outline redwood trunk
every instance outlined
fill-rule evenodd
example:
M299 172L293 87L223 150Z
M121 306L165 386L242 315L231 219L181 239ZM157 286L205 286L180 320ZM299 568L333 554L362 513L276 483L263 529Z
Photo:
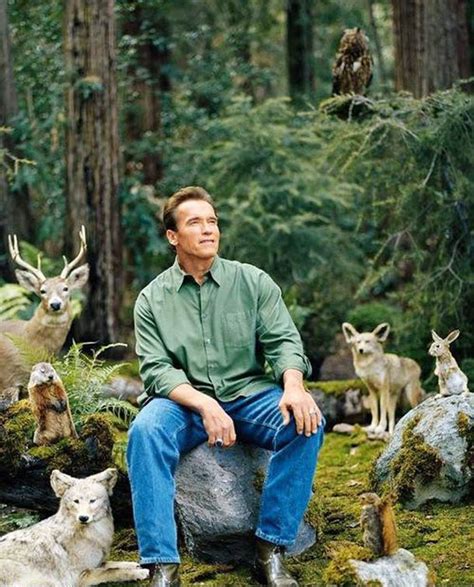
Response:
M138 41L134 60L130 63L127 73L131 82L131 91L130 102L126 116L126 130L129 140L134 141L141 140L150 133L156 138L160 137L162 130L161 109L162 111L161 97L165 92L169 92L171 88L170 78L166 72L166 68L170 60L170 52L167 45L154 43L147 32L145 23L154 23L155 34L165 38L169 36L169 23L163 16L157 15L157 6L151 6L134 4L133 10L126 12L126 19L123 24L123 32ZM140 158L126 163L134 168L137 164L141 166L144 184L154 184L162 178L163 172L162 155L150 146L150 151L143 154Z
M293 100L299 101L313 98L315 90L315 80L313 50L313 0L287 0L287 53L289 88L290 94Z
M118 337L118 318L121 300L122 280L122 250L118 193L119 183L119 141L118 136L114 4L114 0L68 0L65 4L65 59L70 82L66 94L67 127L66 139L67 195L67 237L69 253L77 248L78 232L82 224L86 226L88 246L88 260L91 269L89 302L75 328L75 335L83 340L97 341L102 344L116 341Z
M13 192L9 187L4 166L0 160L0 275L6 279L13 280L14 276L8 265L7 244L7 233L15 233L21 238L30 239L32 230L32 219L29 192L26 188L21 188ZM0 127L11 127L12 120L18 113L18 103L13 70L7 8L7 0L0 0ZM0 149L5 149L15 155L15 144L8 134L0 133ZM6 166L12 163L8 160L4 160Z
M466 0L392 0L395 43L395 86L397 90L408 90L417 98L428 95L434 91L449 88L456 80L470 76L468 24Z

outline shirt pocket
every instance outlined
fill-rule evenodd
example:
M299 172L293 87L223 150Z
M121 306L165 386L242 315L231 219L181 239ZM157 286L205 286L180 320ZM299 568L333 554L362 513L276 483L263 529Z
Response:
M255 325L251 313L243 311L241 312L234 312L226 313L223 318L224 326L224 345L233 348L240 348L252 346L255 344Z

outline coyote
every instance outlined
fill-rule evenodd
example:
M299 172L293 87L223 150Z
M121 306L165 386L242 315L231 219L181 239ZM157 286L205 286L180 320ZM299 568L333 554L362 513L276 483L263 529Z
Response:
M149 571L132 562L104 562L111 546L114 529L109 497L117 480L117 470L110 468L98 474L82 479L77 479L55 470L51 473L51 484L55 493L61 499L58 513L28 528L11 532L0 539L0 587L82 587L116 581L132 581L146 579Z
M418 364L412 359L398 356L394 354L384 353L382 344L387 338L390 331L390 325L386 323L379 324L372 332L359 333L350 323L345 322L342 326L343 333L352 350L354 367L357 375L363 380L368 389L371 414L371 423L368 428L368 432L374 432L378 435L383 435L387 427L387 414L388 416L388 431L391 436L393 432L395 423L395 411L397 403L404 389L410 404L412 408L422 401L424 393L420 383L420 376L421 370Z

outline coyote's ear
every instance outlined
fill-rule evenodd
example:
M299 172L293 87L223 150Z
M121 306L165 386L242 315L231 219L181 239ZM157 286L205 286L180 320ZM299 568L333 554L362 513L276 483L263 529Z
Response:
M457 329L449 333L445 339L445 341L448 345L450 344L459 337L460 333L461 332Z
M357 330L349 323L345 321L342 325L342 329L346 342L350 344L352 342L352 338L358 335L359 334Z
M380 323L372 332L380 342L384 342L387 338L389 334L390 330L390 325L387 323Z
M75 483L76 479L65 474L60 472L60 471L56 469L51 472L50 482L53 489L57 497L62 497L66 491L68 489Z
M444 342L442 338L433 330L431 330L432 338L435 342Z
M109 495L112 495L113 489L117 481L118 477L118 473L117 469L113 468L109 468L99 473L94 475L88 478L104 485Z

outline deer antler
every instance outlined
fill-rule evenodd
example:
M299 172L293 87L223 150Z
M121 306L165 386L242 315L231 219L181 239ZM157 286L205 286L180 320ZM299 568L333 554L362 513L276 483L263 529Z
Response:
M72 270L76 267L87 250L86 234L84 225L82 225L79 234L80 239L81 243L80 250L77 256L68 264L67 257L63 256L65 266L64 267L61 273L61 278L66 278Z
M25 269L36 277L42 282L46 280L45 276L41 270L41 263L38 257L38 268L34 267L22 259L19 252L18 241L16 235L8 235L9 250L13 261L19 266Z

